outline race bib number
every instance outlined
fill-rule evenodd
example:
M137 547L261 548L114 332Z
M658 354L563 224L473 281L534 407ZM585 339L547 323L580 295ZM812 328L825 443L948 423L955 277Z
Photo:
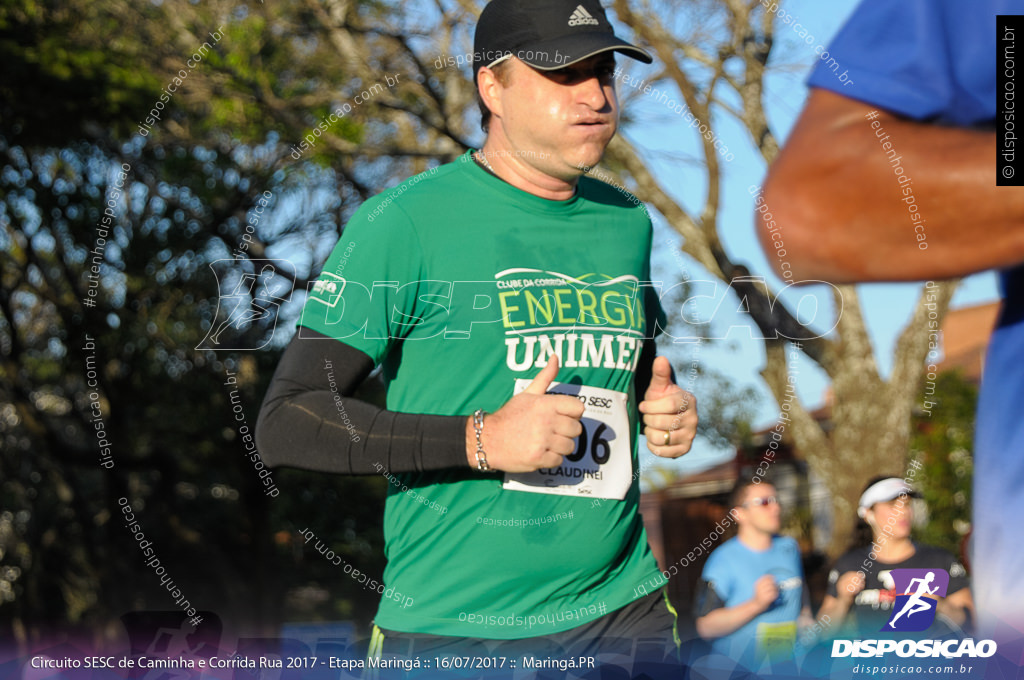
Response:
M757 640L757 659L766 658L770 661L776 661L792 657L796 639L797 627L795 620L790 622L766 623L757 624L755 636Z
M518 491L622 500L632 483L632 451L626 394L608 389L561 383L552 383L547 393L568 395L578 399L586 406L581 422L584 431L576 440L576 450L563 458L563 465L555 468L544 468L528 473L505 473L503 488ZM532 381L524 379L516 379L514 394L522 392Z

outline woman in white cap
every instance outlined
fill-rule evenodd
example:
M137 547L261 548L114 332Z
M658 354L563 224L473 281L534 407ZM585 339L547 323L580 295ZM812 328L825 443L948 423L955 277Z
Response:
M923 635L933 639L961 629L973 621L974 609L966 571L958 559L944 549L913 542L911 538L913 514L910 498L920 495L902 479L894 477L877 477L867 484L858 503L858 521L853 548L839 558L830 573L828 591L818 615L819 620L827 622L832 637L859 632L870 632L872 637L887 637L882 629L889 621L897 595L891 571L897 569L922 569L945 570L949 575L946 597L938 599L936 621Z

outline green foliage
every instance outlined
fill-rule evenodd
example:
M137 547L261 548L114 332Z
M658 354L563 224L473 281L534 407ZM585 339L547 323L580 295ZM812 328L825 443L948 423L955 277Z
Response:
M923 403L924 399L937 401L930 414L920 413L914 417L910 456L922 462L921 472L914 478L928 509L928 522L915 532L916 540L942 547L960 556L963 537L970 525L971 489L973 470L973 437L978 388L956 372L943 372L936 378L934 386L926 384L917 403Z
M195 608L215 611L223 620L251 626L289 619L334 619L341 615L367 625L377 598L300 543L294 532L308 527L325 537L344 537L332 545L360 570L379 577L383 569L381 522L384 479L341 478L297 472L273 474L281 495L268 497L240 438L255 425L259 404L277 361L280 344L266 342L276 334L290 335L294 317L258 322L229 338L239 347L266 347L263 351L225 352L198 350L217 315L220 290L209 266L241 241L246 216L266 185L277 196L288 196L287 179L274 182L266 177L275 160L247 164L201 147L153 147L117 157L81 141L58 149L29 150L0 143L0 189L5 220L0 288L0 494L0 636L57 624L70 629L98 629L130 609L175 609L125 527L117 499L126 497L164 566ZM334 241L339 225L315 219L303 229L303 239ZM330 584L330 597L322 603L291 596L313 582ZM226 278L256 268L244 257L219 273ZM101 426L114 466L104 470L97 430ZM115 204L112 224L101 226L108 197ZM229 370L238 376L237 394L224 384ZM297 273L299 287L310 276L312 263ZM233 403L241 403L243 421L238 422ZM124 178L118 176L122 162L131 166Z
M144 46L124 39L105 40L103 36L118 35L118 18L103 10L106 3L13 0L0 5L0 59L5 75L0 81L0 134L10 139L17 137L22 144L56 145L89 134L96 126L113 124L121 134L135 127L129 122L136 112L151 104L160 87L155 73L132 66Z

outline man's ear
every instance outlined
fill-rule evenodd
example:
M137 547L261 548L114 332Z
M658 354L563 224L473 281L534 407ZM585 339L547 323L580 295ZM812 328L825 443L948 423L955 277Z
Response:
M501 99L500 95L503 87L496 74L489 67L481 67L477 75L477 85L479 94L484 104L491 112L493 117L497 118L501 118Z

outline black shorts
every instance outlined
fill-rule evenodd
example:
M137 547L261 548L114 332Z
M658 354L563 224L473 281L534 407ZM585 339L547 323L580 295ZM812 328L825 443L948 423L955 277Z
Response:
M624 680L645 674L652 678L680 677L676 615L664 589L637 600L600 618L567 631L542 636L510 640L496 640L398 632L375 627L363 677L369 679L412 678L507 679L527 677L542 679L601 678ZM383 664L375 674L370 672L379 658Z

